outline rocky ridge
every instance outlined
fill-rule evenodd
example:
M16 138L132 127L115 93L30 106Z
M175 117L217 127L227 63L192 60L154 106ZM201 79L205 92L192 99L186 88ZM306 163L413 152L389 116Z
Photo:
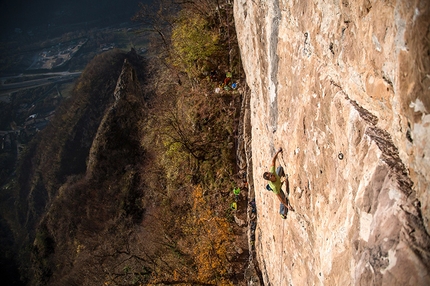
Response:
M382 285L428 285L430 281L429 191L430 173L429 145L426 141L430 132L430 77L429 40L430 10L427 1L376 2L367 0L330 2L237 0L234 4L236 29L250 92L250 140L244 144L248 159L250 188L254 189L257 212L257 226L255 232L256 260L262 273L262 283L266 285ZM289 175L290 200L297 212L290 212L286 221L278 215L279 203L274 195L264 189L265 182L260 174L266 170L277 147L283 147L284 151L278 161Z

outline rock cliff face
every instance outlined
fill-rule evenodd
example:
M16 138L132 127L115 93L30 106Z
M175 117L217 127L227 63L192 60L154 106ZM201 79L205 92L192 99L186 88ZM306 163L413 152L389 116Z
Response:
M430 195L430 144L426 143L430 135L430 10L428 1L371 1L367 0L347 1L236 0L234 4L236 28L245 72L250 90L251 143L247 151L252 153L252 173L257 211L257 226L255 232L256 257L265 285L430 285ZM289 198L296 211L289 213L286 220L280 219L278 199L264 188L266 183L262 177L278 147L283 147L284 151L278 161L289 175Z

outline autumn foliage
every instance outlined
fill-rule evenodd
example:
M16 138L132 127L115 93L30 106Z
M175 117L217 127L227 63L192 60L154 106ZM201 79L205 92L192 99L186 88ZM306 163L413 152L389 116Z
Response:
M207 196L203 196L203 191L200 186L196 186L192 193L193 201L192 209L187 222L186 234L195 238L195 242L191 248L191 252L194 257L197 270L197 279L203 281L215 283L218 277L224 277L230 272L232 272L228 257L229 252L232 252L233 235L230 224L225 217L217 216L210 207Z
M241 94L236 91L214 93L217 84L208 79L209 70L219 67L240 75L240 66L228 57L238 51L234 41L234 25L224 19L231 19L232 5L219 6L217 1L185 1L176 20L172 20L171 30L154 29L161 38L165 51L153 51L156 55L146 62L133 51L128 53L117 50L96 57L87 67L76 85L73 96L59 110L51 125L40 134L23 156L14 187L19 226L22 234L20 258L30 285L243 285L244 266L234 247L240 238L230 214L230 205L234 197L231 191L235 185L232 177L236 172L235 149ZM124 80L134 87L118 98L114 97L115 86L121 73L128 75Z

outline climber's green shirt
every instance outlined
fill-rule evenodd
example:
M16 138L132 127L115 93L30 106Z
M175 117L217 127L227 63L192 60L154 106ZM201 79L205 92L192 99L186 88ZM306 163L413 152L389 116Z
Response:
M273 191L274 194L280 194L281 187L281 183L280 178L276 172L275 171L275 166L271 166L270 170L269 171L270 173L275 174L276 178L276 180L275 182L269 181L269 185Z

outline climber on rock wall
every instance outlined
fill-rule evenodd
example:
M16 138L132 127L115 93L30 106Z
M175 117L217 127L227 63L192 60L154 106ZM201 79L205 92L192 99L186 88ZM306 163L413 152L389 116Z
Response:
M269 181L269 183L266 187L267 189L272 191L278 198L281 203L281 215L287 215L283 213L283 206L289 210L294 211L293 207L290 205L289 201L286 197L281 188L283 183L283 182L287 180L287 187L288 189L288 180L285 174L282 166L277 167L275 173L276 161L278 154L282 152L282 147L276 153L272 159L271 164L269 171L264 173L263 176L264 179ZM281 177L284 177L284 181L281 180Z

